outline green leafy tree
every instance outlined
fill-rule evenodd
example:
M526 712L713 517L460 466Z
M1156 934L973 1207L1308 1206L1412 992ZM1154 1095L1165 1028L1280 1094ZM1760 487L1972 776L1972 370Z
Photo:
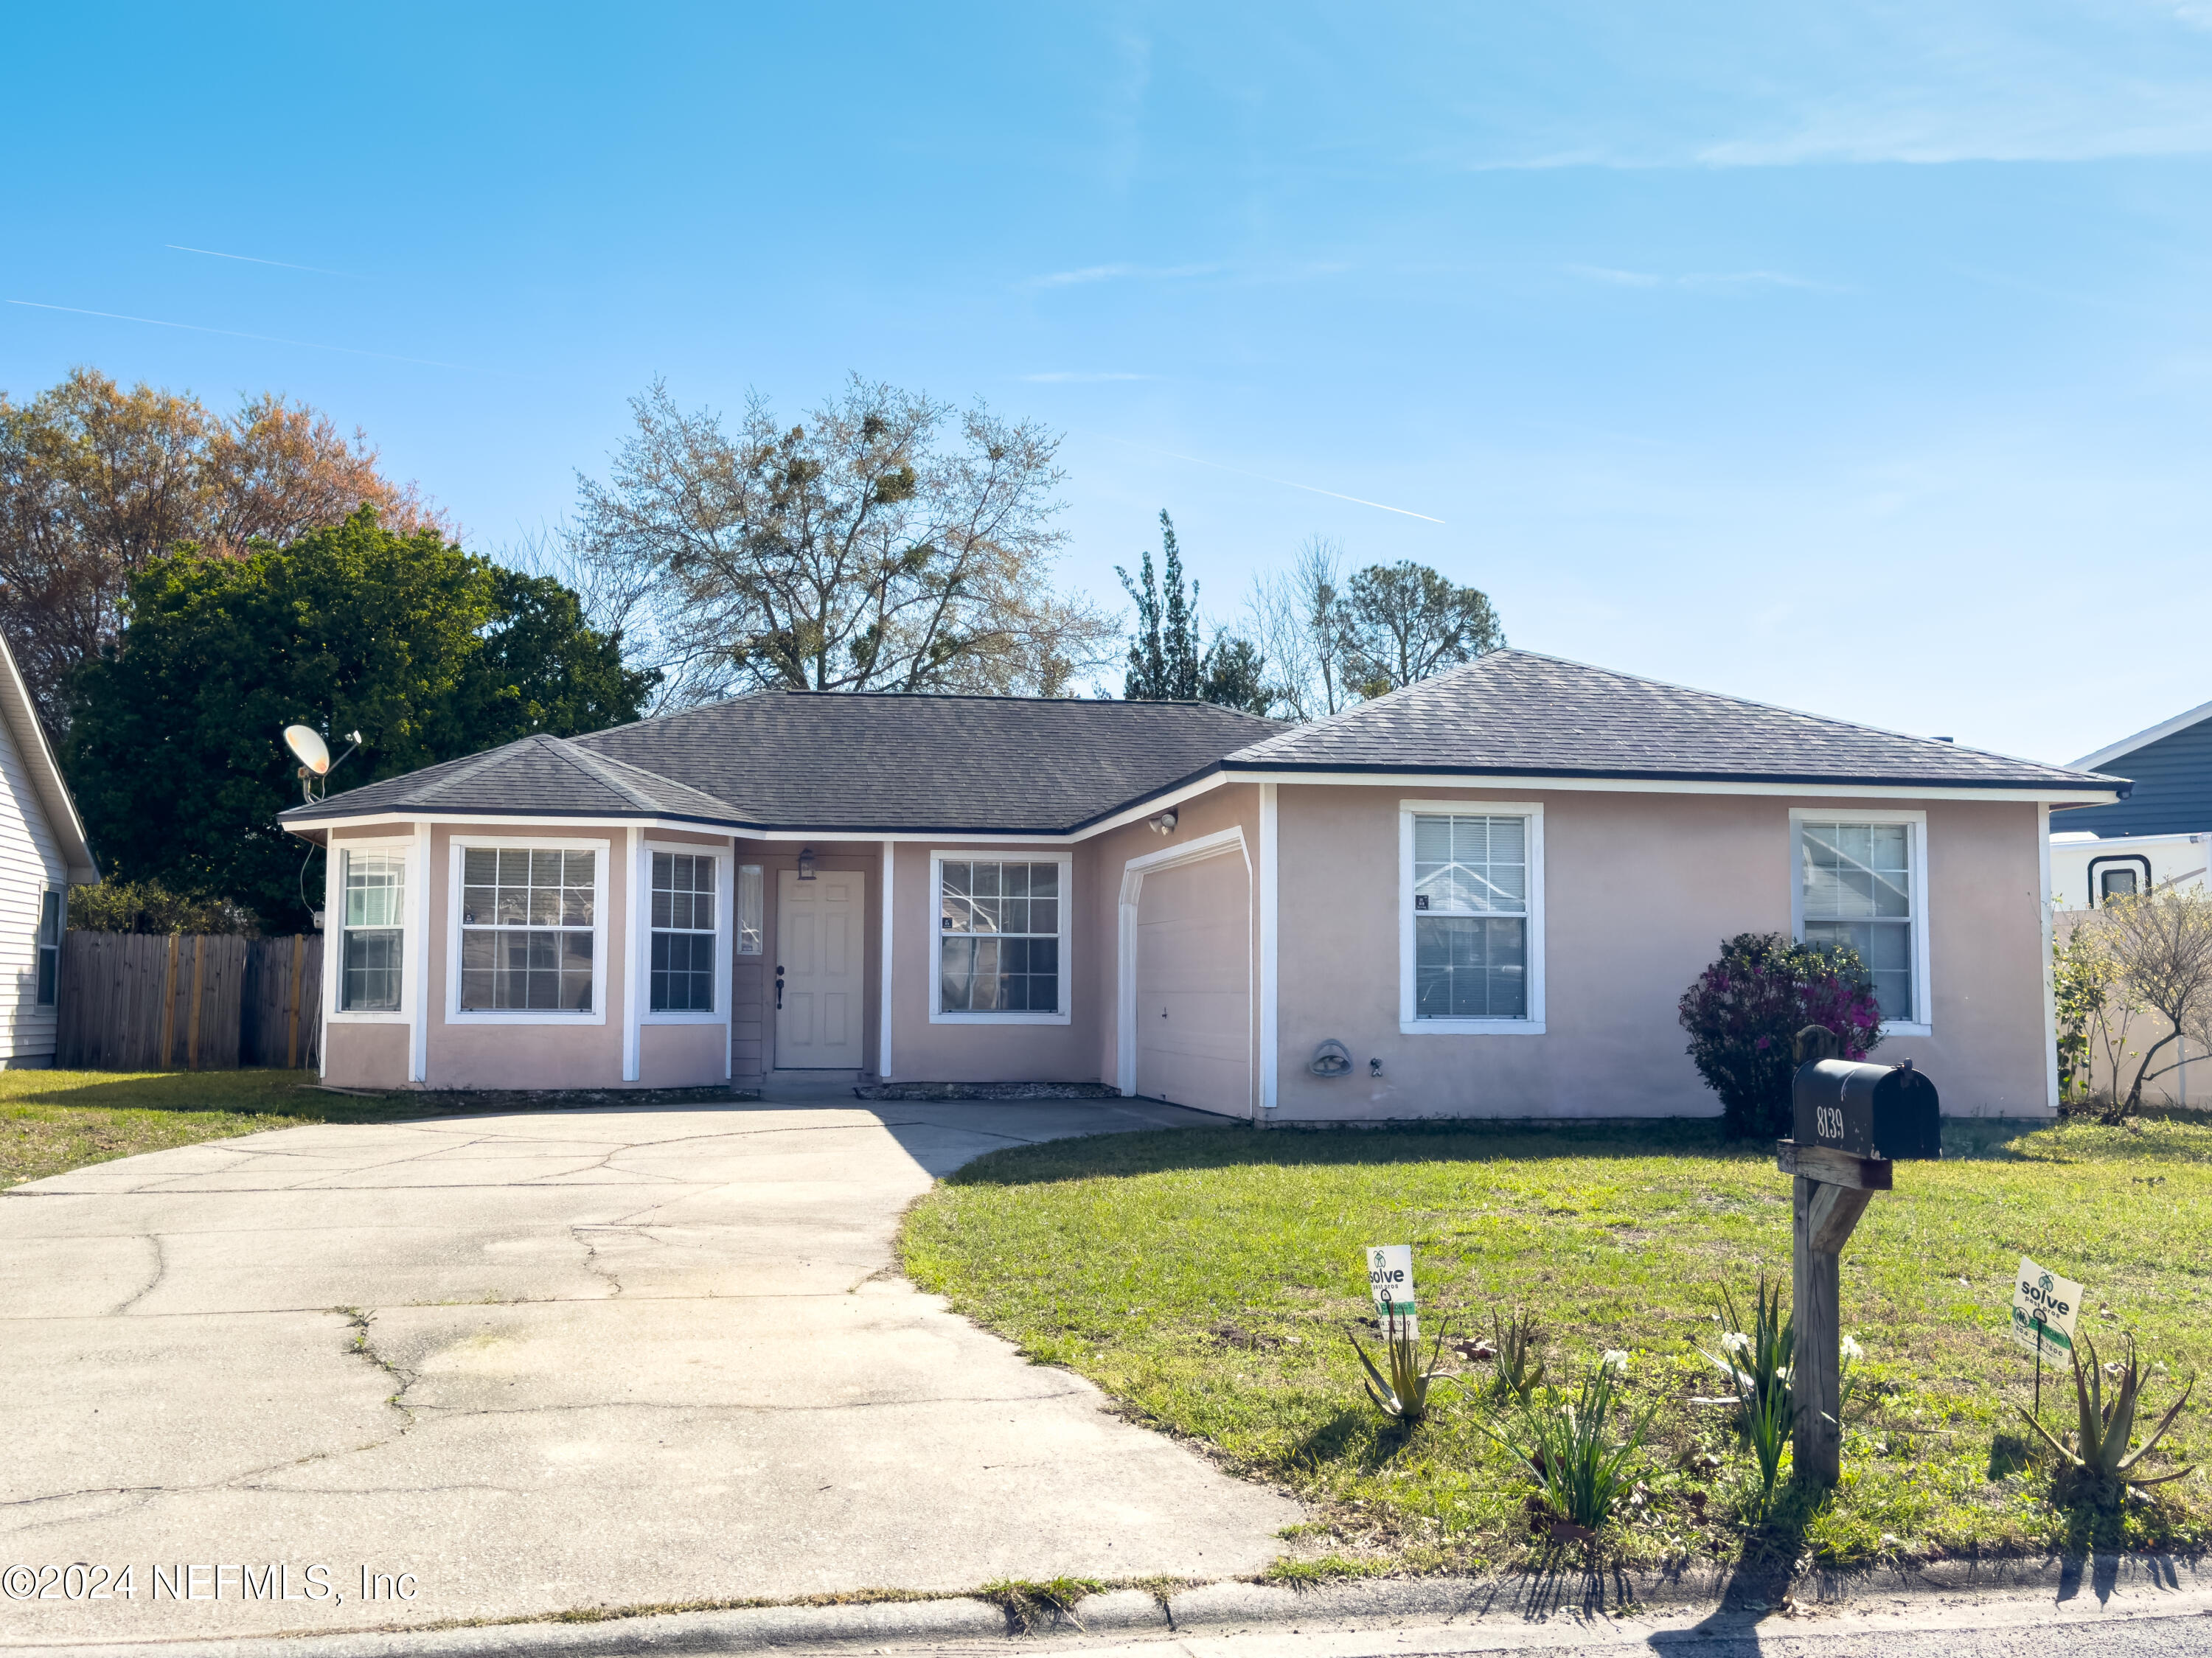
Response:
M1204 658L1200 690L1202 701L1264 716L1277 700L1277 693L1266 679L1266 661L1250 639L1224 633L1218 635Z
M1403 560L1396 564L1369 566L1352 576L1336 639L1342 683L1368 699L1383 695L1504 646L1502 627L1486 595L1474 587L1456 586L1431 568Z
M157 881L173 893L227 898L253 910L272 931L303 926L302 846L275 824L276 813L299 799L294 766L280 739L283 726L296 721L333 734L359 729L367 740L337 782L355 786L538 732L571 735L634 720L653 682L622 665L619 640L585 627L575 595L549 578L516 574L449 544L434 530L397 535L365 507L338 526L241 556L207 556L191 550L150 561L128 586L121 644L81 669L65 763L94 843L116 879Z

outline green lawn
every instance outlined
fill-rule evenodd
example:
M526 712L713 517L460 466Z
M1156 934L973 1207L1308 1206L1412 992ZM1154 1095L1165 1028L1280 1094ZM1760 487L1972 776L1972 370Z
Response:
M1728 1145L1706 1126L1322 1133L1200 1129L1057 1142L994 1152L942 1182L911 1212L902 1242L910 1276L1042 1362L1084 1373L1146 1422L1207 1445L1236 1468L1295 1488L1323 1517L1297 1545L1310 1570L1467 1568L1521 1563L1540 1554L1523 1478L1475 1424L1501 1416L1481 1365L1468 1364L1474 1397L1440 1387L1441 1407L1410 1434L1390 1428L1365 1401L1344 1327L1364 1313L1363 1245L1410 1242L1426 1327L1486 1328L1490 1309L1528 1306L1547 1328L1552 1375L1579 1377L1604 1349L1629 1350L1632 1394L1659 1406L1642 1503L1602 1545L1629 1560L1921 1558L2109 1544L2192 1549L2212 1540L2212 1487L2202 1472L2120 1513L2053 1506L2049 1464L2031 1455L2010 1401L2028 1400L2032 1361L2006 1339L2012 1272L2023 1253L2087 1284L2082 1329L2112 1354L2135 1334L2146 1357L2171 1365L2148 1392L2158 1409L2212 1351L2212 1115L2176 1114L2117 1128L2076 1121L2025 1133L1999 1125L1948 1125L1944 1162L1898 1165L1897 1191L1876 1198L1843 1258L1843 1325L1866 1349L1845 1430L1844 1480L1829 1501L1797 1491L1750 1525L1753 1463L1724 1408L1690 1402L1726 1388L1695 1347L1716 1348L1720 1286L1746 1306L1759 1272L1790 1273L1790 1187L1765 1149ZM2187 1461L2212 1443L2195 1403L2163 1446ZM2063 1426L2071 1382L2045 1373L2045 1420Z
M378 1095L328 1093L315 1086L312 1072L256 1069L136 1073L23 1069L0 1071L0 1189L91 1163L209 1140L309 1123L404 1121L451 1114L581 1108L597 1104L690 1104L751 1097L728 1089L444 1093L404 1091Z

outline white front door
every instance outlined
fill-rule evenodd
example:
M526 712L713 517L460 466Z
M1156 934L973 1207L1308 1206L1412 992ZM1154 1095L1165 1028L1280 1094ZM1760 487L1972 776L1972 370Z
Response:
M863 1066L865 874L823 871L811 881L801 881L794 870L780 872L776 971L779 985L775 1065L779 1069L809 1068L859 1070Z

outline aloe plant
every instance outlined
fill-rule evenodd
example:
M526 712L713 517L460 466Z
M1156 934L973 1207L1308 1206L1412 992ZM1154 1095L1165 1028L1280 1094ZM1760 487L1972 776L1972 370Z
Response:
M1636 1460L1648 1435L1656 1405L1630 1421L1626 1438L1614 1439L1607 1430L1626 1365L1626 1353L1608 1353L1595 1364L1575 1398L1550 1385L1522 1402L1504 1430L1476 1424L1528 1467L1547 1504L1558 1517L1593 1533L1605 1524L1634 1482Z
M1370 1399L1385 1416L1409 1425L1420 1422L1427 1413L1430 1388L1436 1381L1451 1379L1437 1376L1436 1368L1449 1327L1441 1327L1425 1364L1422 1359L1418 1336L1406 1332L1395 1315L1391 1315L1382 1345L1388 1376L1368 1354L1353 1329L1346 1332L1367 1376L1364 1385Z
M2124 1365L2102 1366L2093 1345L2085 1335L2072 1354L2078 1413L2078 1430L2063 1441L2051 1434L2030 1411L2015 1404L2015 1408L2071 1471L2107 1492L2118 1487L2145 1488L2184 1478L2194 1467L2146 1476L2135 1471L2167 1431L2193 1393L2194 1376L2142 1444L2130 1453L2129 1444L2136 1420L2143 1378L2132 1339ZM2118 1371L2118 1387L2109 1404L2106 1401L2102 1382L2107 1368ZM2087 1350L2087 1364L2083 1363L2081 1349Z
M1540 1333L1533 1315L1518 1307L1508 1317L1493 1309L1492 1315L1498 1382L1501 1388L1525 1405L1545 1377L1545 1366L1539 1352Z

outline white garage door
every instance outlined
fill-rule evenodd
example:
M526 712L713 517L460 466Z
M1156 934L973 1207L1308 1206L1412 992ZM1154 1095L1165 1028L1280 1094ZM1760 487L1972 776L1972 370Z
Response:
M1248 882L1243 856L1231 853L1146 875L1139 893L1137 921L1134 1012L1138 1093L1146 1096L1237 1116L1250 1114L1251 999Z

